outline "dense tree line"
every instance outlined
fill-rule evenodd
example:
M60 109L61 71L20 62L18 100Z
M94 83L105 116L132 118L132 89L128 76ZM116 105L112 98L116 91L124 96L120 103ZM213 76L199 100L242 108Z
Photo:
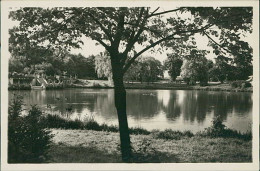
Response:
M247 80L253 73L252 56L252 52L249 47L250 52L243 54L237 55L240 57L227 57L222 55L218 55L215 59L215 61L209 60L206 57L207 51L203 50L194 49L190 50L189 54L182 55L177 55L173 53L167 55L167 59L164 62L164 69L168 70L168 72L172 80L175 81L177 76L181 76L188 84L195 84L196 81L200 81L200 85L206 85L208 81L218 81L222 83L225 81L243 80Z
M86 57L81 54L71 54L68 52L58 52L54 50L47 49L44 51L48 51L48 54L37 53L32 56L33 57L27 58L21 55L16 57L13 53L9 61L9 72L14 72L26 74L33 74L39 71L45 72L44 73L49 76L62 75L73 76L73 77L77 76L78 78L82 78L97 79L97 75L95 71L95 57L93 56Z
M146 82L148 83L158 81L158 80L163 78L163 66L160 61L155 59L154 57L139 57L127 71L124 76L124 81L128 82L132 82L136 81L141 83ZM105 51L96 56L95 57L95 66L97 74L100 80L101 79L107 79L111 81L112 81L112 74L111 61L108 53Z

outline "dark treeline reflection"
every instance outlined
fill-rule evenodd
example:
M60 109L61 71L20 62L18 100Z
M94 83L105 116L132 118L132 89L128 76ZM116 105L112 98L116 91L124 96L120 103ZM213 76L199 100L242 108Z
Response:
M173 122L181 118L191 124L195 122L203 123L208 116L206 115L219 116L226 121L228 116L233 117L244 117L251 114L252 108L252 93L219 92L203 91L179 90L127 90L127 113L129 117L137 121L144 119L151 119L156 117L161 114L165 116L167 120ZM81 115L92 114L103 118L103 120L113 120L117 119L116 111L114 107L114 98L113 89L68 89L66 90L34 91L10 92L9 100L11 98L13 93L18 93L24 95L24 102L27 106L35 104L46 110L50 110L61 113L63 115L78 115L80 119ZM52 105L51 109L47 109L47 104ZM71 111L69 114L66 110L71 107Z

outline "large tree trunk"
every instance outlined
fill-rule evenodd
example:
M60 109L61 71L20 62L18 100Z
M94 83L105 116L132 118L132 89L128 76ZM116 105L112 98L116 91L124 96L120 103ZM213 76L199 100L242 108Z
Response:
M121 148L122 160L125 162L129 162L131 158L132 154L131 153L131 148L129 132L128 125L126 110L126 92L123 81L123 74L122 69L119 63L116 62L112 60L111 59L113 77L114 85L114 90L115 106L117 111L119 123L119 130L120 134Z

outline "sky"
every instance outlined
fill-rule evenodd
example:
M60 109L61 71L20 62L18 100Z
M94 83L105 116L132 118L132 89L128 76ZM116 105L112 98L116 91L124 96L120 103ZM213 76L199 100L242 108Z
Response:
M101 52L105 51L105 48L101 45L96 45L96 41L94 41L88 38L85 37L81 40L83 40L84 44L80 49L73 49L70 51L74 54L76 54L80 53L84 56L87 57L91 55L96 55L100 53ZM199 34L195 34L195 37L197 44L198 49L211 51L207 54L206 58L214 61L215 55L212 51L213 50L211 47L207 46L209 40L208 39L206 36L203 36ZM160 52L154 53L150 52L152 51L148 51L142 54L144 55L141 56L151 56L162 62L167 59L167 51L162 52L162 54L158 53ZM250 44L252 48L253 41L251 40L254 40L252 34L248 34L247 37L241 38L243 40L249 43ZM142 47L140 46L136 48L139 50L141 50ZM217 38L211 37L218 42Z
M85 45L81 46L81 49L73 49L70 51L74 54L76 54L80 53L84 56L87 57L91 55L96 55L100 53L101 52L105 51L105 48L101 45L96 45L96 41L94 41L88 38L85 37L82 39ZM198 34L196 34L195 37L197 42L197 46L199 49L203 49L211 51L212 49L212 48L207 46L208 42L208 38L203 36L201 36ZM167 51L163 51L161 55L159 52L155 53L150 52L152 51L148 51L142 54L144 55L141 56L151 56L162 62L167 59ZM209 53L207 56L207 58L212 60L214 59L214 55L213 53ZM137 49L140 50L144 47L138 46Z

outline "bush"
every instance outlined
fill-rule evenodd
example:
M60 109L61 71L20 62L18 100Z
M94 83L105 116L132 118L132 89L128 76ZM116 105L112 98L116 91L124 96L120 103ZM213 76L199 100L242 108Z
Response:
M232 82L231 83L231 87L236 88L237 88L241 87L242 81L234 81Z
M245 88L252 87L251 83L244 81L235 81L231 82L231 87L236 88Z
M252 140L252 134L251 132L243 133L238 132L238 131L226 128L226 127L223 123L222 119L218 116L214 118L212 122L212 126L208 128L206 128L204 132L198 133L198 134L202 136L206 136L214 138L218 137L229 138L237 138L242 139L247 141Z
M90 121L89 121L85 124L84 128L86 129L97 130L95 131L100 131L103 129L101 127L96 121L92 120Z
M251 83L247 82L243 82L245 83L242 83L241 88L245 88L252 87Z
M42 122L42 123L45 127L46 128L54 128L71 129L83 129L84 125L80 120L70 120L63 118L58 115L53 115L47 114L47 115L43 117Z
M21 116L22 108L22 96L15 96L11 102L9 107L8 126L8 163L40 163L47 160L48 156L47 155L47 151L51 142L52 134L51 136L50 131L47 131L41 123L42 112L35 106L32 106L27 116Z
M94 82L92 87L95 88L101 88L102 86L98 83Z
M135 128L129 128L129 133L132 134L139 134L148 135L151 133L147 130L142 128L137 127Z

